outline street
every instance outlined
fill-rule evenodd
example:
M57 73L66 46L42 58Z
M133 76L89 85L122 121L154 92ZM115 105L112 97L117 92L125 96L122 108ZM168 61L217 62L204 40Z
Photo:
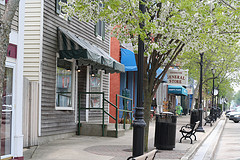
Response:
M233 121L229 120L227 120L226 124L223 131L216 149L215 156L215 160L221 160L225 159L232 160L239 160L240 158L240 123L234 123Z

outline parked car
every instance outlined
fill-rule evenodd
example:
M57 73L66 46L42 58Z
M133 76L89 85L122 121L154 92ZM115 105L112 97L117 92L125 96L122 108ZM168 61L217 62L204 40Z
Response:
M229 120L231 120L235 122L236 123L238 123L240 120L240 112L238 112L238 114L231 115L229 118Z
M232 112L228 112L226 115L227 118L230 118L231 115L234 115L240 113L240 112L236 112L230 111Z
M226 115L230 112L232 111L229 110L225 112L225 116Z

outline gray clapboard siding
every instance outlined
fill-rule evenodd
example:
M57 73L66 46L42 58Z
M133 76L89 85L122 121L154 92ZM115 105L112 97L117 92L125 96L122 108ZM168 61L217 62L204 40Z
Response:
M11 27L12 30L18 31L18 17L19 13L18 12L18 8L13 19ZM1 16L5 10L5 5L0 4L0 10Z
M42 112L41 121L41 135L44 136L74 132L77 130L77 126L75 123L75 111L65 111L55 110L55 96L56 74L56 55L58 42L57 41L57 27L61 26L61 27L65 28L93 44L100 47L109 54L109 36L105 36L105 41L102 41L96 38L94 34L94 27L93 23L89 23L79 22L74 16L71 21L67 21L55 13L55 0L45 0L44 3L43 26L43 42L42 65L42 101L41 114ZM86 66L85 69L81 67L81 71L78 77L78 92L86 92ZM86 99L83 95L82 102L83 106L86 106ZM107 96L108 98L108 88L107 90ZM106 84L107 88L109 86ZM84 117L86 115L83 113ZM82 118L85 120L85 117Z

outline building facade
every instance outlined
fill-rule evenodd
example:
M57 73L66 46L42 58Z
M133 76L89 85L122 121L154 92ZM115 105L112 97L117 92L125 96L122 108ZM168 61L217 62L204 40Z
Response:
M62 11L58 0L26 0L26 9L24 45L24 62L23 75L28 81L26 84L32 92L31 95L35 101L27 102L29 106L28 112L32 113L23 120L26 122L32 121L34 115L39 118L35 121L26 125L25 134L32 132L24 142L24 146L29 146L44 143L57 138L67 137L77 133L79 120L85 122L98 123L102 121L102 111L93 109L89 110L79 110L79 107L84 108L102 108L102 94L87 94L83 92L104 92L104 98L109 99L109 84L110 78L109 73L120 72L124 72L124 66L119 63L109 56L110 48L110 36L104 32L107 26L104 22L100 21L96 24L92 23L79 22L76 17L65 17ZM108 104L104 102L104 108L108 113ZM109 118L105 115L105 121L108 122Z
M5 72L4 86L3 97L2 113L1 136L1 159L14 159L23 160L23 149L22 118L22 109L23 105L22 100L23 96L23 84L22 86L23 78L23 53L24 19L25 0L23 0L19 3L19 7L13 19L11 30L9 43L6 60L5 67L6 65ZM5 9L7 2L8 1L0 1L0 8L2 14Z

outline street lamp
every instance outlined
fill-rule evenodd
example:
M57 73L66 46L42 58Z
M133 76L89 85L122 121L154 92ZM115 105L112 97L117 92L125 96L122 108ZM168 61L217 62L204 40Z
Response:
M135 119L133 123L133 155L131 156L136 157L144 154L144 129L146 125L146 124L143 117L144 114L143 109L143 72L144 52L144 43L139 34L138 39L138 72L137 81L138 79L137 88L137 105L135 109ZM139 8L144 15L146 9L144 4L145 2L145 0L141 0L143 1L139 1ZM144 26L144 22L140 22L140 28L142 29Z
M212 108L214 108L214 81L215 69L214 68L210 69L212 70L213 78L213 82L212 95Z
M214 82L215 76L214 78L215 74L215 70L213 67L212 71L213 77L213 82L212 95L212 107L210 113L210 114L214 119L216 122L217 116L216 109L214 105L215 105L214 102L214 90L215 92L214 86Z
M202 80L203 82L202 77L202 71L203 61L203 57L204 53L200 53L201 60L200 63L200 78L199 93L199 110L198 108L199 114L199 118L200 122L198 128L195 130L198 132L205 132L203 128L202 127L202 111L203 113L202 104Z

